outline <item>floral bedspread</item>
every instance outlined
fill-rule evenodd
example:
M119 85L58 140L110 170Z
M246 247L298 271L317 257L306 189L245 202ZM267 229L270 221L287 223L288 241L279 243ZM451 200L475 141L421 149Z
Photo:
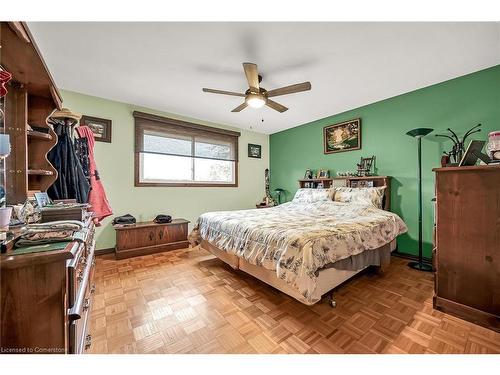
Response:
M399 235L407 231L407 227L400 217L393 213L379 209L371 205L323 201L311 203L297 202L292 201L272 208L233 211L211 212L201 215L190 237L192 244L199 244L203 238L220 249L244 259L250 263L276 271L277 276L299 291L306 301L313 303L312 296L317 284L318 271L326 265L362 252L378 248L392 241Z

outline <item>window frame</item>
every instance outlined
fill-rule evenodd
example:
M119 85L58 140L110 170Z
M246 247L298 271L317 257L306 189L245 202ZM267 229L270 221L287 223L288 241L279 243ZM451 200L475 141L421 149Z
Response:
M207 126L190 122L146 113L137 111L133 111L133 115L135 123L134 177L134 186L137 187L238 187L239 151L239 142L240 132ZM191 131L200 131L200 133L228 136L234 138L234 151L235 155L234 166L234 182L230 183L216 182L177 182L173 181L165 182L143 182L140 180L141 168L140 154L141 144L144 130L153 127L160 132L164 126L174 127L181 131L184 129ZM195 156L191 156L194 164Z

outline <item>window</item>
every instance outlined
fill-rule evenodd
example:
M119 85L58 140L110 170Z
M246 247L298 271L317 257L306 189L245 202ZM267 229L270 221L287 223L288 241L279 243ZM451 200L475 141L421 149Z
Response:
M238 138L241 133L162 117L134 111L136 140L135 151L135 186L237 186L238 152Z

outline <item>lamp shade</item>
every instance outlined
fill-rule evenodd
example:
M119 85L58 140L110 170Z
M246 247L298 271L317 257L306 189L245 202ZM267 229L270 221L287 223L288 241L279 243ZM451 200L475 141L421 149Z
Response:
M430 128L417 128L407 132L406 134L413 137L422 137L432 132L434 130Z

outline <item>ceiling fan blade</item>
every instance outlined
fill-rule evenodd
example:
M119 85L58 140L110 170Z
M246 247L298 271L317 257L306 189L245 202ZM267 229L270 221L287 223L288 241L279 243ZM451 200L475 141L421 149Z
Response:
M203 92L219 94L229 95L234 96L245 97L245 94L221 90L211 89L207 88L203 88L202 90Z
M246 108L248 106L246 102L243 102L242 104L232 110L231 112L239 112Z
M248 83L249 87L252 92L258 93L260 92L259 83L259 79L258 74L257 65L253 63L243 63L243 65L245 73Z
M269 97L273 97L277 96L290 94L305 91L307 91L311 89L311 83L309 82L302 82L304 83L300 83L287 86L271 90L267 92L267 96Z
M276 102L269 99L267 99L266 104L266 105L275 110L281 113L282 113L288 110L288 108Z

